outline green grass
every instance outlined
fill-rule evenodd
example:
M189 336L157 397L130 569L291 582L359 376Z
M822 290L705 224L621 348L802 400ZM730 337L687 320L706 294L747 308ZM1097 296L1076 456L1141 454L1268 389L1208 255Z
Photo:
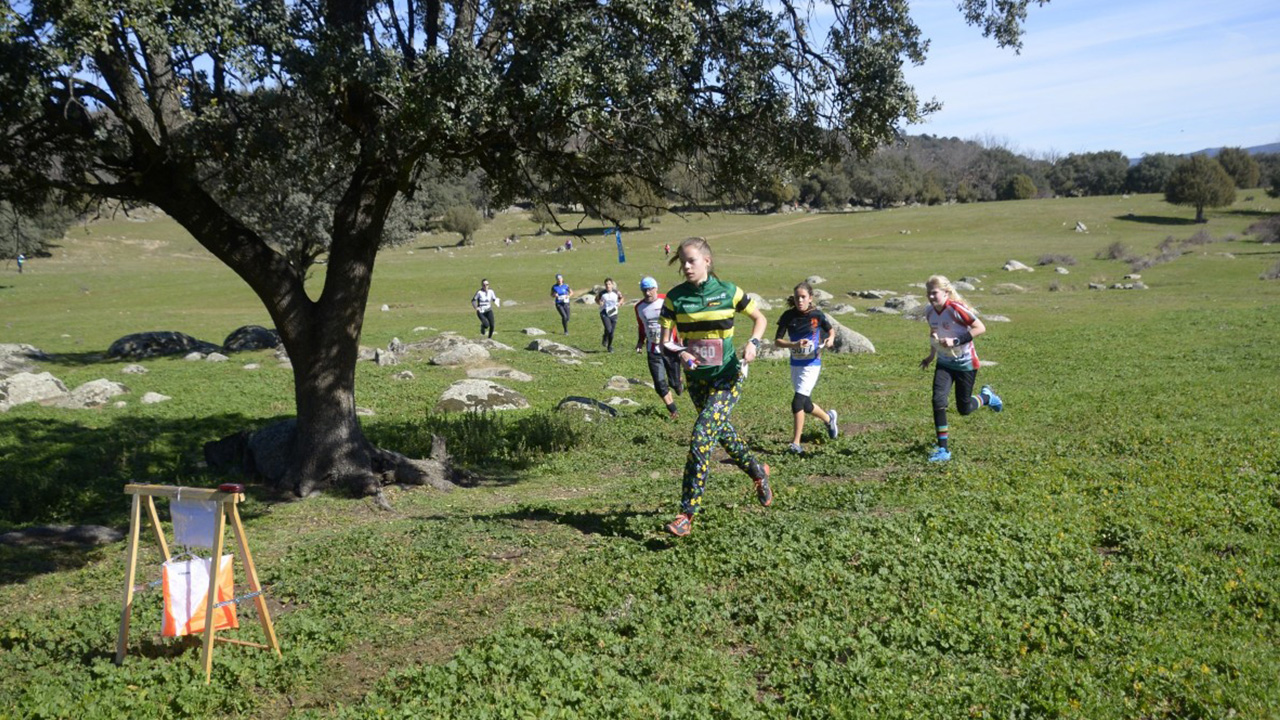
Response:
M325 497L289 504L252 492L245 519L284 649L283 660L250 648L218 647L212 686L202 684L197 653L159 639L159 597L140 596L127 663L112 665L123 578L123 543L94 550L0 548L0 717L720 717L1263 718L1280 716L1280 433L1276 429L1280 284L1257 280L1278 254L1242 234L1274 201L1244 202L1210 215L1213 242L1141 273L1149 291L1088 291L1088 282L1119 282L1129 266L1093 256L1117 240L1142 256L1202 229L1153 195L916 208L862 214L665 218L650 230L624 233L629 263L618 266L612 237L593 235L569 255L550 252L562 237L525 238L509 249L500 238L534 229L517 214L501 214L468 249L432 249L450 238L436 235L380 255L365 328L365 345L432 336L416 326L475 333L469 298L484 275L503 299L496 338L517 347L494 361L529 372L531 411L467 418L432 414L438 394L464 371L413 362L414 381L393 380L400 367L360 366L357 404L375 411L365 428L379 443L419 455L440 432L481 479L461 491L391 490L391 513L364 501ZM775 507L761 510L742 474L717 465L693 536L674 542L659 531L675 512L692 408L673 424L649 391L628 393L643 405L613 421L586 426L554 414L554 404L570 393L606 399L609 376L646 377L639 356L599 353L596 314L576 310L569 340L591 354L581 367L524 351L519 328L558 326L546 293L558 270L579 290L613 276L630 296L644 273L674 285L660 248L694 233L711 238L720 275L770 299L815 273L829 292L881 288L905 292L932 273L984 278L969 298L983 313L1005 315L978 344L1007 411L952 418L953 462L940 468L923 462L932 440L924 326L897 317L840 317L877 344L877 355L829 357L814 400L839 410L846 435L830 442L812 425L805 458L784 455L790 429L788 372L782 363L755 366L734 423L775 468ZM71 385L104 376L131 386L127 407L82 412L22 405L0 417L0 530L43 522L124 523L126 481L216 483L199 462L202 442L292 413L291 378L264 352L216 365L158 358L138 377L92 358L124 333L176 329L212 341L267 316L241 282L166 220L106 222L75 230L52 257L0 281L5 342L27 342L61 357L43 366ZM1002 272L1008 258L1031 264L1045 253L1075 256L1071 274ZM144 543L142 578L157 573L158 551ZM152 389L175 400L143 407L134 399ZM260 640L251 612L234 637ZM622 322L618 336L625 349L634 329ZM1006 281L1026 292L994 293Z

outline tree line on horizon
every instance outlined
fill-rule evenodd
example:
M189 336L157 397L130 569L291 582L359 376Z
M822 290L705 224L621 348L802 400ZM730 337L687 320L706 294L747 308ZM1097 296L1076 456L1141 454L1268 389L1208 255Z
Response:
M532 189L523 204L542 228L556 224L559 214L580 210L596 220L621 225L633 220L642 229L646 220L673 210L722 209L775 212L788 207L837 212L851 207L885 208L915 204L930 205L1044 198L1114 195L1124 193L1165 193L1168 202L1197 208L1197 221L1203 221L1203 208L1231 204L1235 190L1263 187L1273 196L1280 196L1280 153L1251 154L1242 148L1222 148L1216 156L1151 153L1134 162L1116 150L1034 157L1018 153L999 143L923 134L904 138L863 158L855 153L794 178L777 174L763 178L755 190L728 197L711 193L699 184L697 172L677 168L664 178L671 191L665 198L643 182L620 179L610 198L577 197L570 188L548 184ZM467 245L493 211L482 172L457 175L424 172L415 192L396 201L384 232L384 245L395 246L434 229L457 233ZM327 195L302 192L273 170L262 167L257 183L263 193L277 195L269 216L262 213L263 204L246 202L241 209L247 219L263 226L299 267L310 267L327 249L323 225L336 199L336 184ZM5 258L41 256L73 224L94 214L65 197L31 209L0 201L0 252ZM300 165L318 149L304 145L296 154Z

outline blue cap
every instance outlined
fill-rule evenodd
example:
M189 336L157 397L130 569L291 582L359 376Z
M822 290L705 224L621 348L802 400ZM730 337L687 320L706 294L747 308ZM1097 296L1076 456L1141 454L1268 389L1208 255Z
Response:
M653 289L659 287L655 279L649 276L645 276L640 282L640 287L642 290Z

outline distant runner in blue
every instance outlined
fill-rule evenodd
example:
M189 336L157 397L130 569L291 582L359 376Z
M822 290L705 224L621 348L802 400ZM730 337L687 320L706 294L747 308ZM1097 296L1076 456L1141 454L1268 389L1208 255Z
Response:
M570 301L574 294L574 292L565 281L562 274L556 274L555 279L555 284L552 286L550 294L554 301L557 312L560 316L564 335L568 335L568 326L570 318Z

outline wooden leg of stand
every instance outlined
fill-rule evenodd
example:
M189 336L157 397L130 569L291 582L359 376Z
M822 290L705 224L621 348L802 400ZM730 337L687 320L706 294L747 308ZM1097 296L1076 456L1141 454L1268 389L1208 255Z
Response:
M227 512L238 544L251 592L261 592L261 587L259 580L236 503L229 503ZM255 598L255 603L260 623L268 644L278 657L282 655L267 605L265 595L259 593Z
M225 520L221 507L215 517L215 527L213 551L210 564L208 593L206 605L204 634L203 639L202 663L206 676L206 685L211 681L214 628L216 624L215 607L217 600L217 590L222 551L224 542Z
M153 496L148 495L146 498L148 514L165 562L170 561L170 554L155 505L155 501Z
M122 611L118 637L115 661L117 665L122 663L126 653L127 644L134 593L139 537L139 531L141 520L141 498L135 494L132 501L130 520L130 527L126 559L126 578Z

